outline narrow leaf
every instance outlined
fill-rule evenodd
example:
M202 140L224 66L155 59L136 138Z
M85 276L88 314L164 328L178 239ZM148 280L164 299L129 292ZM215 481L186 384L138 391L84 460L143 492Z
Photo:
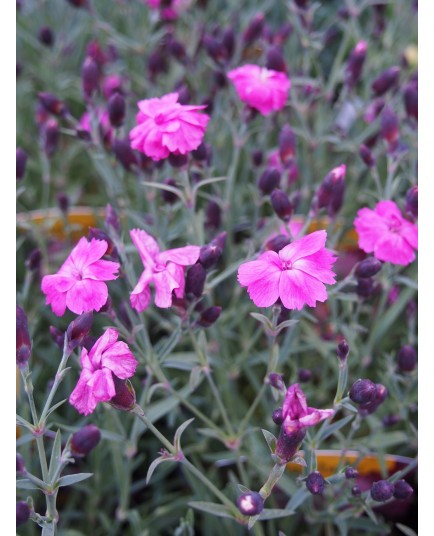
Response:
M264 429L262 429L262 432L266 440L272 454L274 453L276 446L277 440L275 436L270 432Z
M229 513L228 509L223 505L216 503L207 502L201 501L189 501L188 505L198 510L214 515L218 517L222 517L231 519L235 519L233 515Z
M179 426L175 433L174 440L174 445L177 452L181 451L181 447L180 442L181 437L186 428L194 421L194 418L191 418Z
M267 520L280 518L285 517L287 517L295 514L295 512L287 509L265 509L259 514L258 519L261 520Z
M323 429L319 435L318 442L323 440L327 438L342 428L354 418L354 416L353 415L349 415L338 421L332 424L330 424Z
M412 529L411 528L400 523L396 523L396 527L404 534L407 536L417 536L417 533Z
M287 510L294 511L310 496L310 494L306 489L302 488L301 488L296 491L296 492L291 498L286 507Z
M259 517L259 515L255 515L257 516L251 516L249 519L248 526L248 530L251 530L258 519Z
M241 485L242 484L237 484L238 489L243 493L250 493L251 491L250 489L245 486Z
M50 481L51 482L59 467L61 462L61 434L60 430L57 430L55 438L53 445L50 461L49 472L48 476Z
M255 313L251 312L250 315L251 316L255 319L262 323L268 330L272 330L272 324L271 322L266 316L259 313Z
M153 473L158 466L160 464L166 461L170 461L170 459L168 458L163 457L159 457L153 461L149 467L148 470L146 478L146 484L147 486L149 482L153 474Z
M57 482L57 487L63 487L71 485L79 482L89 478L94 475L92 474L94 473L80 473L72 475L67 475L60 478Z

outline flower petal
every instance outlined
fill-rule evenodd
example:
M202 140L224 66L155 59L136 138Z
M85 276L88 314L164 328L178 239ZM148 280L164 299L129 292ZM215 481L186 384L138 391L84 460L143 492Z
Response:
M166 268L173 278L178 284L178 288L174 289L175 296L178 298L183 298L185 289L185 268L178 264L172 263L174 262L169 262Z
M104 333L95 343L91 349L89 353L89 358L94 368L101 368L102 353L106 351L118 340L119 334L117 330L113 328L108 328Z
M331 284L335 283L336 274L330 269L332 265L337 259L332 252L324 248L311 255L299 259L293 263L293 268L304 272L324 283Z
M296 309L301 310L305 304L315 308L317 301L324 302L327 298L327 292L323 283L306 273L296 269L291 270L284 270L280 279L279 290L279 296L284 306L288 309Z
M94 310L99 311L107 301L108 293L107 285L103 282L86 279L81 281L77 281L75 285L66 293L66 305L71 311L77 314L81 314L85 312Z
M138 251L144 265L146 269L146 267L152 268L154 265L154 260L159 252L159 247L155 239L150 235L143 230L139 229L130 229L130 235L133 242Z
M272 264L267 264L267 269L262 272L260 278L258 278L254 281L248 284L247 289L250 297L257 307L268 307L276 303L279 296L279 282L282 274L281 270Z
M282 413L285 420L288 416L290 420L297 420L307 414L307 403L305 395L301 388L300 389L299 384L292 384L287 390L283 404L282 409Z
M110 370L120 379L126 379L132 377L134 374L138 363L136 359L125 342L118 341L111 346L105 351L102 353L101 366Z
M171 307L172 303L172 291L180 286L178 283L173 277L167 269L162 271L154 274L153 279L155 287L155 306L162 308L166 308Z
M145 269L140 278L136 286L133 290L130 296L130 301L131 305L136 311L141 312L145 310L149 306L151 299L151 295L149 285L152 280L152 271L148 269Z
M257 260L247 262L240 265L238 269L238 276L237 276L239 283L243 286L247 286L250 284L255 282L261 278L263 274L269 271L270 267L280 272L281 268L281 262L277 253L273 251L267 251L260 256Z
M85 237L82 237L78 243L71 252L69 257L77 269L77 270L81 271L89 265L100 259L105 253L108 247L108 243L104 240L92 239L89 243Z
M69 397L69 401L77 410L80 414L88 415L93 412L98 402L93 394L92 388L80 377L76 386Z
M327 234L325 230L319 230L303 237L289 244L279 251L279 257L284 261L289 261L293 263L299 259L313 254L324 248L327 237Z
M314 408L309 407L307 415L299 419L299 423L304 427L313 426L326 419L334 415L334 410L332 409L321 410Z
M377 240L374 251L375 257L382 261L391 262L391 263L405 266L415 260L415 253L413 249L405 239L400 234L388 231Z
M92 390L93 395L97 401L107 401L111 399L116 393L112 375L111 371L107 368L103 368L98 370L93 373L92 378L88 381L88 385Z
M119 263L105 260L99 260L84 268L83 273L83 278L104 281L113 280L118 278Z
M367 253L371 253L374 251L377 241L382 234L388 232L388 227L386 221L381 218L377 213L367 207L361 209L357 212L357 216L354 222L354 226L359 238L358 244L360 249L361 249Z
M157 263L166 264L169 260L179 265L184 266L192 265L196 263L199 257L200 251L200 247L192 245L179 248L171 249L165 251L160 253L157 257Z

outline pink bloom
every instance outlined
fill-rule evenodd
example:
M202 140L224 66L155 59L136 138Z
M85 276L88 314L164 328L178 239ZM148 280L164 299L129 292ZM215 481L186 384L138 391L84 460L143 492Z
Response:
M108 111L101 108L96 109L96 117L97 115L99 133L104 142L110 145L112 141L113 137L113 129L110 123ZM90 134L92 134L92 122L91 114L86 111L81 117L79 121L79 125L81 130Z
M113 375L122 380L132 377L136 370L137 362L126 343L117 341L119 334L116 329L108 328L105 332L95 343L89 353L86 348L82 349L80 360L82 368L81 374L77 384L70 396L69 401L80 413L87 415L93 412L98 402L106 402L113 398L116 393Z
M418 246L418 234L416 225L403 218L398 206L392 201L380 201L376 206L374 210L367 208L363 208L358 211L354 224L357 233L359 237L359 247L364 251L368 253L374 253L375 257L380 260L400 265L407 265L415 259L415 251Z
M287 389L282 409L282 415L284 420L282 425L286 433L290 434L303 428L313 426L335 414L333 409L321 410L307 406L306 396L298 384L294 384Z
M66 307L77 314L94 310L98 312L107 301L108 291L105 281L117 279L119 267L117 262L101 260L107 250L108 246L107 241L94 239L89 242L84 236L74 248L57 273L53 275L47 275L43 277L41 287L42 291L46 296L46 303L51 305L53 312L58 316L62 316L65 312Z
M241 100L257 110L264 115L268 115L272 112L283 108L286 102L291 83L286 74L282 72L271 70L252 64L248 64L229 72L227 76L234 84L237 92Z
M186 154L198 148L202 141L210 117L197 111L206 108L206 106L181 105L178 101L178 93L172 93L159 98L152 98L138 102L139 111L136 117L138 125L130 131L131 148L138 150L154 160L157 161L168 157L170 153L181 154Z
M287 309L301 309L306 304L312 307L316 306L316 301L324 302L327 298L327 293L324 283L329 284L335 283L335 273L330 269L336 258L331 252L325 248L327 234L324 229L310 234L287 245L277 253L273 251L267 251L261 254L258 259L242 264L238 270L238 280L241 285L247 287L248 293L257 307L268 307L274 304L279 298Z
M144 270L130 297L131 306L140 313L149 306L151 299L149 284L153 283L155 290L155 306L166 309L172 305L172 291L175 291L176 297L182 298L184 294L185 283L184 272L184 266L195 264L199 257L200 246L187 246L160 252L159 247L155 239L143 230L134 229L129 232L133 242L138 250L144 266Z

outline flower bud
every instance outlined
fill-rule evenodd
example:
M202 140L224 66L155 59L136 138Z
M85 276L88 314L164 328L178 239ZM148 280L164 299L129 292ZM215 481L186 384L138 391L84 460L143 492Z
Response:
M122 380L117 377L113 374L113 380L115 388L115 396L108 401L114 408L123 411L128 411L132 410L136 403L136 396L134 388L129 380Z
M359 80L362 72L363 65L365 61L367 48L367 41L360 41L355 47L352 51L348 60L346 68L346 74L345 78L346 84L350 87L354 87Z
M27 364L30 358L32 346L29 333L27 317L23 309L17 305L16 308L16 363L20 368L24 368Z
M405 500L409 498L413 493L414 491L411 485L409 484L404 480L400 480L394 483L394 490L393 494L394 498L401 500Z
M345 362L348 356L349 352L349 347L348 343L346 339L342 339L339 343L337 347L337 355L339 359L343 362Z
M293 208L291 203L288 197L282 190L278 189L274 189L271 194L271 203L274 211L279 218L286 222L289 221L293 212Z
M279 464L284 464L289 462L294 456L299 449L304 438L306 434L306 428L301 428L297 430L287 433L282 425L276 445L275 454L277 456Z
M54 326L50 326L49 329L50 335L54 343L63 351L65 333L64 335L64 333Z
M86 455L94 449L100 441L101 437L101 433L98 427L92 424L90 424L85 426L78 431L73 434L71 441L71 451L73 455L78 457L82 457Z
M88 56L85 60L82 67L81 74L82 84L82 88L83 94L86 99L90 99L93 95L98 89L99 85L100 71L99 67L97 63L93 58Z
M363 298L367 298L371 296L373 294L374 288L374 283L373 279L369 278L364 278L362 279L358 279L357 284L356 291L357 295Z
M54 34L51 28L46 26L44 26L39 30L38 34L38 38L40 42L44 45L48 47L51 47L54 43Z
M382 262L374 257L369 257L358 263L355 270L355 274L357 278L369 278L377 274L381 270L382 266Z
M375 158L370 150L366 145L362 144L361 143L359 150L359 154L366 166L370 168L374 166L375 164Z
M400 73L400 68L397 66L393 66L383 71L374 81L371 86L373 92L376 96L380 96L386 93L390 89L397 84L399 79Z
M115 128L120 126L123 124L125 116L125 100L123 96L119 93L114 93L108 100L107 108L109 116L110 124Z
M282 408L278 408L274 410L272 414L272 419L276 425L280 426L283 424L284 420L283 416L283 412Z
M112 150L118 162L123 166L126 171L131 171L133 167L138 166L138 160L136 154L131 147L128 139L115 139L112 144Z
M406 194L406 204L405 208L406 214L411 216L416 219L418 218L418 185L414 185L408 190Z
M229 27L224 30L222 37L222 44L225 51L227 60L231 59L234 53L236 44L234 31L232 27Z
M88 334L91 328L93 320L93 312L91 311L82 314L70 323L67 329L67 334L68 348L71 353L77 346L82 345L83 340Z
M202 327L207 328L214 324L219 317L221 313L222 309L220 306L211 306L202 312L197 323Z
M312 371L308 369L302 368L298 370L298 379L301 383L305 383L309 382L312 378Z
M251 157L253 165L257 167L261 165L263 161L263 153L260 149L256 149L252 152Z
M120 223L118 215L114 208L109 204L107 204L105 210L105 225L107 229L113 228L112 229L117 233L119 233L120 225Z
M66 193L62 192L56 195L57 204L62 213L66 215L68 211L70 205L70 201L68 196Z
M249 45L261 36L264 28L265 18L264 13L259 12L252 18L248 25L243 34L243 40L245 45Z
M168 46L168 51L170 55L171 55L180 62L183 63L187 58L186 50L183 44L179 41L173 38L169 41Z
M188 155L170 153L168 159L170 165L175 168L180 168L186 165L188 161Z
M205 219L205 227L213 229L218 229L221 225L221 210L219 205L214 201L209 201L206 208Z
M325 486L326 482L322 475L318 471L314 471L307 476L306 481L306 487L311 494L315 495L319 495L323 493Z
M287 245L291 243L291 241L289 237L285 235L281 234L280 234L267 241L265 245L265 249L268 250L274 251L277 253Z
M356 485L352 487L351 491L352 495L356 497L360 496L362 492L359 486L357 485Z
M279 134L278 144L279 146L279 155L281 160L283 164L285 164L292 160L295 156L296 150L296 137L289 124L284 125Z
M345 470L345 475L346 479L355 479L359 477L359 472L355 469L351 467L350 467Z
M391 427L397 424L401 420L399 415L389 414L384 417L382 421L384 427Z
M30 514L30 509L26 501L20 501L16 503L16 527L20 526L27 522L29 518Z
M406 113L409 118L413 117L417 123L418 119L418 89L417 84L413 83L409 83L405 88L403 96Z
M384 401L388 395L388 390L384 385L380 384L376 384L376 393L374 399L366 403L359 406L359 411L360 415L365 416L374 413L377 409Z
M349 393L349 396L352 401L358 404L366 404L374 400L376 396L377 390L376 386L371 380L367 379L358 379L352 386Z
M220 63L224 60L226 55L225 50L220 42L214 37L210 35L205 35L202 40L202 43L205 49L208 54L216 63Z
M16 453L16 472L22 475L23 474L25 474L26 469L23 457L18 453Z
M160 49L156 49L149 55L148 62L148 69L150 76L150 80L154 81L157 75L161 73L167 72L168 68L168 64L167 57L165 51Z
M51 157L57 149L59 141L60 133L58 123L54 118L48 120L45 124L42 129L42 135L44 151L46 153L47 157Z
M394 490L394 485L386 480L381 480L373 483L370 492L372 499L378 502L384 502L388 500L393 496Z
M380 132L383 139L389 143L387 144L394 146L398 140L399 136L399 126L398 119L396 115L390 107L386 106L382 111L381 120L381 127Z
M87 0L67 0L68 3L72 6L77 8L86 7L87 7Z
M286 388L285 384L283 380L283 376L282 375L277 373L271 372L268 376L268 380L270 385L276 389L281 391L285 393L286 392Z
M264 196L265 195L269 194L276 188L280 185L281 175L277 168L267 168L263 173L260 178L258 182L258 187Z
M281 48L277 46L273 46L268 49L266 57L266 68L272 70L286 73L288 69L286 63L284 59L283 53Z
M345 188L346 165L343 164L331 170L324 178L318 189L315 197L314 204L318 210L322 208L327 208L329 216L334 216L340 209L342 205Z
M205 269L210 269L216 266L222 255L222 250L219 246L214 244L204 246L200 248L199 261Z
M24 176L26 167L27 159L27 153L22 149L18 147L16 150L16 180L21 180Z
M415 349L410 345L404 345L399 351L397 357L398 367L401 372L410 372L414 370L416 366L417 362L417 353Z
M199 262L190 267L187 273L185 287L185 293L194 295L195 297L200 298L203 292L204 287L206 278L206 271L204 267Z
M165 203L172 205L173 204L179 199L177 195L174 193L170 191L166 190L161 190L161 197ZM168 178L163 181L163 185L164 184L175 187L177 186L176 180L172 178Z
M249 492L245 493L238 497L237 502L237 506L239 510L243 515L248 516L255 516L259 514L263 509L264 505L264 501L262 497L259 493L255 492Z
M299 9L303 9L304 10L308 8L309 4L309 0L294 0L294 2L297 6Z

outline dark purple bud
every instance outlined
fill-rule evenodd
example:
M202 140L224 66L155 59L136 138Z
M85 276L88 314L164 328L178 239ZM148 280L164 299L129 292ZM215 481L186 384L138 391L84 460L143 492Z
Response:
M55 119L51 118L45 124L42 129L42 137L43 141L44 151L46 153L47 157L51 157L57 149L60 137L60 133L58 123Z
M87 99L91 98L93 94L97 91L99 86L100 70L98 65L96 61L91 57L87 57L84 62L81 70L82 86L83 95Z
M380 134L381 132L381 137L391 145L395 145L399 137L399 124L398 119L396 115L390 107L386 106L382 111L381 120L381 127Z
M168 52L176 59L181 62L181 63L185 61L187 57L186 51L184 45L179 41L175 39L171 39L168 45Z
M227 86L227 77L224 71L218 70L216 70L213 74L213 76L215 83L218 88L223 88Z
M365 278L363 279L358 279L357 283L356 292L359 297L366 298L370 297L373 293L374 289L374 280L371 278Z
M83 340L88 334L91 328L93 320L93 312L86 312L79 316L68 325L67 331L68 349L71 351L82 344Z
M184 84L181 84L175 88L178 93L178 102L183 105L187 105L190 101L191 100L191 96L189 88Z
M264 28L265 17L263 12L259 12L252 18L249 24L245 30L243 34L243 40L245 45L249 45L261 36Z
M209 201L206 210L205 227L213 229L218 229L221 224L221 210L219 205L214 201Z
M308 8L309 4L309 0L294 0L294 2L297 6L299 9L303 9L304 10Z
M26 168L27 158L27 153L22 149L18 147L16 150L16 180L21 180L24 176Z
M405 87L403 96L404 100L405 109L408 117L413 117L417 123L418 119L418 89L417 84L411 83Z
M62 350L63 350L65 334L64 333L54 326L50 326L49 329L50 335L54 343Z
M416 219L418 218L418 185L414 185L408 190L406 194L406 204L405 209L406 213Z
M365 61L367 48L367 41L360 41L351 52L346 68L346 77L345 75L346 84L350 87L354 87L359 80L362 72L363 65Z
M115 139L112 144L112 150L118 162L123 166L126 171L132 171L132 168L138 166L138 159L136 154L131 147L128 139Z
M258 187L264 196L265 195L269 194L276 188L280 185L281 175L277 168L267 168L263 173L260 178L258 182Z
M311 370L309 369L302 368L298 370L298 379L301 383L305 383L309 382L312 378L313 375Z
M215 267L222 255L222 249L218 246L214 244L213 245L209 245L203 246L200 250L199 261L205 269L209 269Z
M349 347L348 343L346 339L342 339L339 343L337 347L337 355L339 359L343 362L345 362L348 356L349 352Z
M259 166L262 164L263 160L263 153L261 150L257 149L253 151L251 156L253 165L255 166Z
M362 144L361 143L359 150L359 154L366 166L370 168L374 166L375 164L375 158L370 150L366 145Z
M28 521L30 514L30 509L26 501L20 501L16 503L16 525L17 527L22 525Z
M272 419L276 425L280 426L282 425L284 420L283 416L283 412L282 408L278 408L274 410L272 414Z
M223 251L225 247L227 234L225 230L217 235L211 240L210 245L213 246L217 246Z
M340 29L336 24L332 24L326 31L323 38L323 45L324 49L328 47L333 44L336 40L342 36L342 33Z
M148 68L150 75L151 80L154 80L157 75L165 72L168 70L168 66L167 55L161 50L157 49L151 53L148 59Z
M222 310L221 306L211 306L203 311L200 316L197 322L200 326L207 328L216 322L220 315Z
M29 333L27 317L23 309L17 305L16 308L16 363L20 368L24 368L27 364L30 358L32 346Z
M249 492L243 494L239 496L236 503L239 510L243 515L248 516L254 516L258 515L262 512L264 505L264 501L262 497L259 493L255 492Z
M269 69L286 73L288 69L286 63L284 59L283 53L281 48L277 46L273 46L268 49L266 57L266 68Z
M296 148L296 139L295 135L289 124L284 125L279 134L278 145L279 143L279 155L281 160L283 164L285 164L292 160L295 156Z
M378 98L371 102L371 103L366 109L363 115L364 120L368 123L372 123L378 117L385 105L384 99ZM368 147L372 147L369 145L365 142Z
M26 470L25 465L25 463L23 457L18 453L16 453L16 472L20 474L24 474Z
M345 188L346 165L343 164L333 169L325 176L318 189L315 197L314 204L317 209L327 208L329 216L334 216L340 209L342 205Z
M289 433L286 432L284 427L282 426L276 445L275 453L279 461L277 462L280 464L284 464L289 462L294 456L299 449L304 438L306 434L306 429L302 428Z
M205 283L206 277L206 271L204 267L200 263L196 263L196 264L190 267L187 273L186 279L185 290L186 295L191 294L198 298L202 295Z
M109 99L107 106L109 117L110 122L113 127L118 127L122 125L124 121L125 115L125 100L123 96L119 93L114 93Z
M280 44L284 44L293 32L293 26L288 22L284 22L278 29L275 33L274 39L275 43Z
M44 45L48 47L51 47L54 43L54 34L51 28L46 26L40 29L38 34L38 38L40 42Z
M414 491L411 485L409 484L404 480L400 480L394 483L394 490L393 494L394 498L401 500L405 500L409 498L413 493Z
M107 229L113 228L112 229L117 233L119 233L120 225L120 223L118 215L114 208L109 204L107 204L105 210L105 225Z
M382 262L374 257L369 257L358 263L355 270L355 274L357 278L369 278L375 275L381 270L382 266Z
M376 394L375 398L371 401L365 404L361 404L359 407L359 413L364 416L374 413L377 409L384 401L387 398L388 394L387 388L381 384L376 384Z
M401 372L410 372L414 370L416 366L417 362L417 353L415 349L410 345L404 345L399 351L397 357L398 367Z
M306 481L306 487L311 494L315 495L319 495L323 493L326 484L325 480L319 471L314 471L307 476Z
M165 202L169 204L174 204L179 198L176 194L170 191L165 190L161 190L161 196L164 202ZM177 185L176 180L172 178L168 178L163 181L163 183L169 186L176 187Z
M61 211L65 214L67 213L70 205L70 201L68 196L67 195L67 194L62 192L57 195L57 203Z
M72 6L77 8L86 7L87 7L87 0L67 0L68 3Z
M202 40L203 45L208 54L214 61L218 63L222 62L225 58L225 50L220 42L214 37L210 35L205 35Z
M386 480L381 480L373 483L370 492L372 499L378 502L384 502L388 500L393 496L394 490L394 485Z
M289 237L285 235L281 234L280 234L275 237L269 240L265 245L265 249L268 250L274 251L277 253L287 245L291 243L291 241Z
M397 424L401 420L399 415L389 414L384 417L382 421L384 427L391 427Z
M192 155L195 160L199 161L203 161L207 159L207 149L206 144L202 142L196 150L192 151Z
M376 96L380 96L386 93L390 89L395 86L396 86L399 80L400 72L400 67L394 66L383 71L374 81L371 86L373 92Z
M286 222L289 221L293 212L293 208L291 203L288 197L282 190L278 189L274 189L271 194L271 203L274 211L279 218Z
M345 475L346 479L355 479L359 477L359 472L355 469L351 467L350 467L345 470Z
M92 424L90 424L85 426L78 431L73 434L71 441L71 451L74 456L82 457L88 454L97 446L101 439L101 433L98 427Z
M231 59L234 53L235 49L235 43L236 45L234 31L232 27L229 27L224 30L222 37L222 43L223 47L226 53L226 57L229 61Z
M88 235L88 240L96 239L105 241L107 244L107 249L103 256L111 257L117 260L118 258L118 253L116 248L113 242L109 236L100 228L88 227L89 230Z
M351 387L349 394L350 399L355 403L364 405L372 401L376 398L377 393L377 389L375 384L371 380L367 379L358 379Z
M284 383L282 374L271 372L268 376L269 384L276 389L282 391L282 392L286 392L286 388L285 383Z
M186 165L188 161L188 155L170 153L168 160L171 166L175 168L180 168Z
M117 377L113 374L113 380L115 388L115 395L109 402L113 407L119 410L124 411L129 411L133 409L136 404L136 396L134 388L129 380L122 380Z
M360 496L362 492L360 487L357 485L356 485L352 487L351 492L353 496L358 497Z

